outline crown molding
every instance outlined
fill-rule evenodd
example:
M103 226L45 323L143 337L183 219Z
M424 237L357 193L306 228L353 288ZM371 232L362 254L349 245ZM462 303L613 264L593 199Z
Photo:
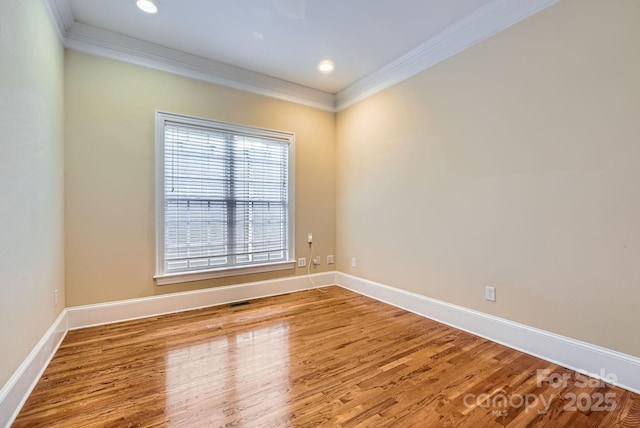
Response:
M340 111L381 91L397 84L521 21L545 9L558 2L560 0L495 0L488 3L447 28L435 36L388 64L337 93L335 97L336 105L336 111Z
M334 96L331 94L244 69L158 45L85 24L75 23L67 31L65 44L67 48L167 72L197 79L241 90L334 112Z
M435 36L385 66L352 84L335 95L202 57L137 39L99 28L75 22L68 0L44 0L54 21L59 37L67 48L213 83L245 91L334 112L342 110L375 94L399 83L515 24L555 4L560 0L493 0L450 26Z
M75 22L68 0L44 0L54 23L58 34L65 47L82 52L117 60L200 80L253 93L333 112L336 108L333 94L300 85L255 72L130 37L92 26Z
M51 16L59 38L64 45L67 31L75 22L71 8L68 0L44 0L46 6Z

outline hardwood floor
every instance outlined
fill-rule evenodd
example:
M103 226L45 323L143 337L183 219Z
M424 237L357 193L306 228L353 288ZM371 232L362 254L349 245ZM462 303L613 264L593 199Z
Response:
M326 295L314 290L257 300L248 305L233 308L223 306L68 332L65 340L14 423L14 427L177 427L232 426L253 427L316 426L339 427L526 427L640 427L640 396L618 388L593 384L573 372L503 346L336 287L329 287ZM536 370L547 370L544 377Z

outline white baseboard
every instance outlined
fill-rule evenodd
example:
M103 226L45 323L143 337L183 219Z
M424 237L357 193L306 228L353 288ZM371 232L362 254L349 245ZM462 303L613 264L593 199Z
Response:
M8 427L11 425L55 353L67 332L67 315L64 309L51 326L35 346L5 385L0 389L0 427Z
M615 351L532 327L458 306L347 274L336 272L336 283L342 287L361 294L487 339L553 363L605 381L636 393L640 393L640 358ZM617 381L602 378L607 375L616 375Z
M214 306L239 301L283 294L335 284L335 272L312 274L313 284L307 275L282 278L272 280L211 288L200 290L118 301L84 306L72 307L67 309L69 330L130 320Z
M545 360L600 379L605 375L614 374L618 381L604 380L636 393L640 393L640 358L500 318L350 275L338 272L312 274L313 284L306 275L228 286L92 305L68 308L63 311L0 392L0 427L10 426L50 361L68 330L76 329L219 305L238 301L271 296L336 284L344 288L482 337Z

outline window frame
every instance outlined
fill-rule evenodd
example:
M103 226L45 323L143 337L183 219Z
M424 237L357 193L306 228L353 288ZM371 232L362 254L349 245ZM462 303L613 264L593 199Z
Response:
M295 198L295 170L294 166L295 154L295 137L294 133L213 120L161 111L156 111L155 118L155 233L156 266L154 278L158 285L172 284L256 273L268 272L291 269L295 269ZM168 122L220 130L226 132L279 140L288 143L288 208L287 212L288 248L286 260L270 263L249 264L240 266L226 266L219 268L169 273L165 272L165 167L164 157L165 125Z

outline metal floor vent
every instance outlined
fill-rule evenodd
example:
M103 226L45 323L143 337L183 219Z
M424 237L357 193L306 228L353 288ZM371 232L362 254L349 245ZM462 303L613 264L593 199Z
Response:
M237 302L231 303L230 302L229 307L235 307L248 305L252 302L248 301L239 301L241 302Z

